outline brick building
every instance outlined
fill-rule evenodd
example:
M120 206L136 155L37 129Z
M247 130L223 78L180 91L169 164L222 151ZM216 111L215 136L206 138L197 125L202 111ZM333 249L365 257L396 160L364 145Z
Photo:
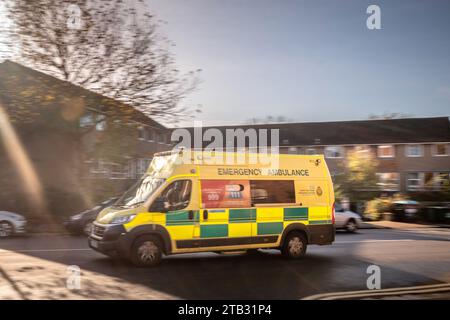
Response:
M304 154L324 154L332 175L339 174L347 155L350 150L371 153L379 162L377 173L379 180L377 188L381 191L389 193L398 192L404 192L435 191L440 189L444 181L448 181L450 172L450 123L448 117L436 117L434 118L420 118L377 120L326 122L294 123L269 124L265 125L223 126L217 127L226 138L226 130L243 129L245 133L248 129L279 129L279 144L281 153ZM209 128L204 126L203 131Z
M121 192L137 179L146 169L155 152L163 151L169 148L170 130L131 107L79 87L10 61L6 61L0 64L0 105L5 123L0 130L0 210L9 210L25 213L34 211L33 205L28 202L30 196L23 183L23 172L13 156L17 150L22 149L38 178L43 197L49 211L56 214L70 214L94 204L100 199ZM13 131L18 138L18 145L12 145L11 133L7 130Z

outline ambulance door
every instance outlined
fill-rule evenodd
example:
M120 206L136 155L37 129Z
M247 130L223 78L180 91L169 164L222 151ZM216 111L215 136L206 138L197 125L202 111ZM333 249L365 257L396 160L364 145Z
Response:
M200 239L199 243L201 247L224 246L235 246L249 243L252 232L252 227L255 217L255 209L251 209L250 192L250 185L248 180L212 180L206 179L200 181L201 187L201 196L200 223L199 235Z
M180 179L172 182L164 189L160 196L166 203L167 208L165 214L165 224L166 228L169 232L171 238L176 244L177 248L184 249L195 247L194 239L195 228L199 221L199 214L198 207L196 207L195 195L196 193L191 179Z

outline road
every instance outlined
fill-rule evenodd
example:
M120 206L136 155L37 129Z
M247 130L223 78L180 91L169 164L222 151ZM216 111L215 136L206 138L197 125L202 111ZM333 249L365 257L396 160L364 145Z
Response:
M450 229L431 228L416 230L397 230L379 229L361 230L355 234L338 233L332 246L310 246L306 257L298 261L284 260L276 250L262 251L256 254L219 255L211 253L178 255L167 257L160 266L152 269L137 269L121 261L110 259L89 249L85 238L68 236L30 236L0 240L0 299L289 299L297 299L320 293L366 289L367 267L374 264L381 268L381 288L389 288L450 282ZM66 268L70 265L77 265L81 269L80 288L73 288L73 282L68 281L72 275Z

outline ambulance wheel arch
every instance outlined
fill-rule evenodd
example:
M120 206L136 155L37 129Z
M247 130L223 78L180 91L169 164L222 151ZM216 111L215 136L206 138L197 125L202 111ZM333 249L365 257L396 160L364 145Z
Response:
M155 224L145 225L138 226L132 229L127 235L127 251L125 252L130 252L134 245L140 238L148 236L155 236L159 238L162 245L163 253L167 255L172 252L172 246L171 239L169 233L163 226Z
M280 249L284 246L287 236L292 232L300 233L304 235L307 242L309 242L310 236L308 231L307 226L301 223L292 223L285 228L282 235L280 243Z

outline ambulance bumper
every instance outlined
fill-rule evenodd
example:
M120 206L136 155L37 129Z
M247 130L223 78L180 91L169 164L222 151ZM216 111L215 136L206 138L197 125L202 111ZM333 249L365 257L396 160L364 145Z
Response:
M121 257L125 257L128 251L127 248L128 244L126 235L126 231L123 225L100 225L94 224L92 232L88 239L88 243L90 248L108 256Z
M333 224L325 224L321 225L310 225L308 226L309 236L309 244L326 245L332 244L335 240L335 225Z

